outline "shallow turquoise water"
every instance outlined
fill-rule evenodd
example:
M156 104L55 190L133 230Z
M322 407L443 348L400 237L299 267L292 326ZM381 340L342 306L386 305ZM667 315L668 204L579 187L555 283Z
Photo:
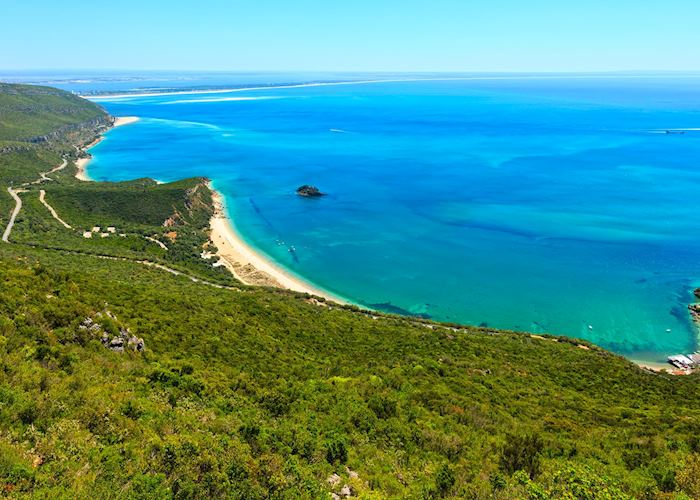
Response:
M294 272L328 290L362 304L391 311L425 315L436 319L582 337L635 359L662 360L664 355L695 350L696 334L685 310L700 275L700 208L696 200L700 181L700 131L667 134L665 130L700 128L700 78L658 78L522 79L387 83L260 90L225 94L176 95L100 101L114 116L141 115L141 122L112 130L94 150L89 172L94 179L120 180L148 176L165 181L196 175L208 176L224 194L238 229L252 245ZM312 200L296 197L295 187L307 183L319 186L329 196Z

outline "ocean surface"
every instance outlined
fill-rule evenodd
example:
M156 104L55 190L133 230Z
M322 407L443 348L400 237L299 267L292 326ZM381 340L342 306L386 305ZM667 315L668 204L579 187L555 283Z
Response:
M141 116L139 123L113 129L94 150L88 174L96 180L122 180L148 176L165 182L191 176L208 176L223 194L237 229L252 246L290 271L331 292L368 307L448 321L584 338L636 360L663 361L666 355L696 350L697 334L686 309L700 275L700 76L588 76L570 77L478 77L466 80L393 82L264 89L226 93L117 98L99 101L113 116ZM305 200L294 193L301 184L315 184L328 196Z

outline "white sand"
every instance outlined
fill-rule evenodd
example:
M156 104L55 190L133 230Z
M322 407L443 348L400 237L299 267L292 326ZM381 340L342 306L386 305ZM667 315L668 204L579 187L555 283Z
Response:
M657 372L665 371L671 374L678 374L682 372L682 371L667 363L663 363L650 361L634 360L630 360L634 363L643 368Z
M80 158L75 162L77 169L75 176L78 180L83 181L93 181L87 174L86 168L91 158L89 155L88 157ZM84 147L83 151L87 152L91 148L102 140L101 136L100 138L94 141L90 144Z
M116 127L133 123L139 121L140 118L136 116L127 116L125 117L117 117L115 118L114 127Z
M199 90L176 90L160 92L149 91L129 93L96 95L81 95L80 97L90 100L116 99L138 97L150 97L176 95L214 94L262 90L289 89L311 87L376 84L387 83L418 82L480 81L523 80L568 80L609 78L609 75L591 75L564 74L560 75L504 75L482 76L444 77L415 77L346 81L317 82L293 84L288 84L248 87L239 87L223 89ZM665 78L665 75L615 75L620 79L636 79ZM677 76L681 78L693 78L692 74L687 76Z
M211 229L211 238L218 250L217 254L225 265L238 279L247 284L279 287L323 297L338 303L347 303L346 301L327 292L316 288L281 268L252 249L239 235L226 215L222 196L210 186L214 197L215 211L210 223Z

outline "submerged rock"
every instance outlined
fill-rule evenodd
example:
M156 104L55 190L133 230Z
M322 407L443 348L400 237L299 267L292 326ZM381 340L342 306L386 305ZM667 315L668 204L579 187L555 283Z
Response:
M372 303L368 304L370 308L382 311L387 313L399 315L403 316L414 317L424 319L431 319L431 315L427 313L420 312L413 312L411 311L392 304L391 302L387 302L383 303Z
M317 187L309 185L303 185L296 189L297 194L304 197L320 197L326 195L320 191Z

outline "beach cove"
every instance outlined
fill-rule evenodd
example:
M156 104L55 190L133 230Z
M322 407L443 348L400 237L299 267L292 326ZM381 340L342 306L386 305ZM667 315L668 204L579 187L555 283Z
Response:
M99 100L112 114L142 116L133 127L115 129L95 148L89 174L99 180L122 180L146 176L166 181L199 174L211 178L236 226L233 232L249 251L232 265L242 270L256 255L282 272L283 279L301 276L302 291L323 292L369 308L447 321L585 338L634 359L659 363L669 354L694 351L697 332L687 313L700 262L698 246L691 236L696 229L696 208L682 201L698 182L691 163L700 156L693 130L697 116L686 94L670 102L663 86L674 85L687 89L688 81L634 80L557 82L547 81L450 82L401 82L318 87L267 88L209 98L207 94L105 98ZM314 183L330 195L320 200L300 199L293 190L304 183ZM232 240L222 231L219 242ZM679 128L684 134L664 133Z
M223 197L210 182L209 187L212 193L215 210L210 223L211 233L210 238L217 248L216 255L220 261L238 280L247 285L283 288L324 298L339 303L348 303L344 299L317 288L277 266L262 255L249 247L236 231L232 221L227 214ZM77 170L75 177L82 181L94 181L88 174L87 168L93 156L88 151L104 139L103 134L93 142L82 148L83 156L76 161ZM136 123L140 117L132 116L114 118L113 128ZM204 252L203 257L211 258Z

